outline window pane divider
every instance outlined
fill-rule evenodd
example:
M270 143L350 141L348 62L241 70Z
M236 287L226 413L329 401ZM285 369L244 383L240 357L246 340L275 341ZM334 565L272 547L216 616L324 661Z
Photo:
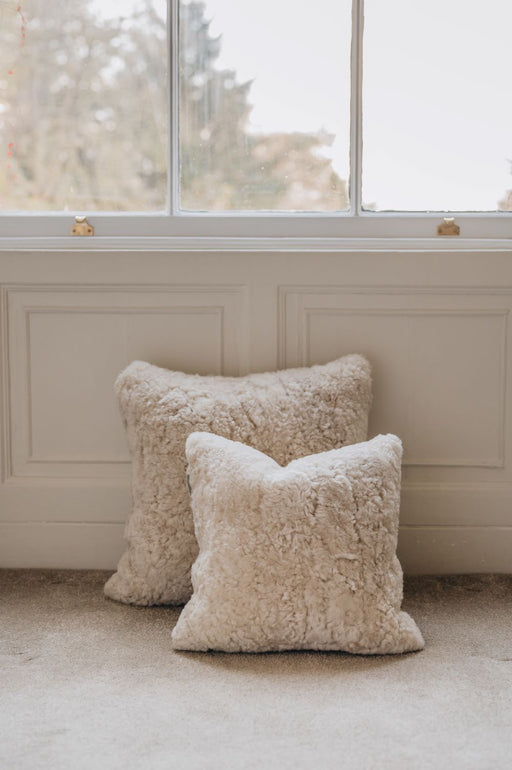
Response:
M167 22L168 28L168 78L169 82L168 93L168 197L167 203L168 214L176 216L179 206L179 72L179 0L167 0L168 4Z
M350 212L352 216L359 216L361 212L362 188L362 85L364 9L364 0L353 0L352 13L351 69L351 105L350 128L350 178L349 182Z

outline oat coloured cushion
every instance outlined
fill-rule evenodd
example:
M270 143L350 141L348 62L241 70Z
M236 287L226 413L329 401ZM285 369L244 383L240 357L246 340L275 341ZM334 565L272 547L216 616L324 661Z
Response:
M138 604L182 604L191 597L190 568L198 553L186 480L185 440L193 431L206 431L249 444L283 464L302 456L366 439L371 393L370 366L360 355L349 355L328 364L238 377L202 376L167 370L142 362L133 362L116 380L116 390L132 460L132 493L133 509L124 534L129 544L115 572L104 588L108 597L124 602Z
M402 610L402 570L396 555L399 514L402 444L395 435L381 435L367 442L298 459L284 468L265 455L245 445L206 433L193 433L186 444L195 528L200 551L192 570L193 596L182 612L172 635L174 649L203 651L256 652L296 649L335 650L368 654L399 653L421 649L425 643L413 619Z

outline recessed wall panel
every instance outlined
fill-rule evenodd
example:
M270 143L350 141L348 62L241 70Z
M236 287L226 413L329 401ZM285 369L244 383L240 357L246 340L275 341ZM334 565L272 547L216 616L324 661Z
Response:
M363 351L373 364L375 397L370 426L371 434L393 432L403 436L406 443L406 463L422 465L479 465L501 466L503 462L503 316L495 313L420 312L380 311L351 313L329 311L308 313L308 360L328 360L336 355L333 343L335 339L342 350ZM479 340L477 356L474 345Z
M174 288L167 290L108 291L56 289L50 291L10 289L8 293L9 323L9 422L7 434L8 476L58 478L127 476L129 472L125 438L113 390L114 378L133 360L144 360L159 366L202 374L237 374L242 367L245 311L243 291L240 287Z
M29 396L31 461L118 461L127 459L124 436L113 394L113 383L120 371L132 360L141 359L186 370L192 368L195 359L203 371L217 374L221 372L222 332L222 312L218 309L201 310L192 308L172 311L119 310L114 312L70 310L35 312L28 312L30 389Z
M503 299L468 296L377 294L369 296L359 292L337 294L334 289L316 294L312 291L283 291L283 348L289 366L295 354L301 364L324 362L350 352L358 352L367 356L373 368L374 398L370 423L370 435L391 432L401 435L405 446L405 464L411 466L503 468L506 416L506 333L509 310L503 307Z

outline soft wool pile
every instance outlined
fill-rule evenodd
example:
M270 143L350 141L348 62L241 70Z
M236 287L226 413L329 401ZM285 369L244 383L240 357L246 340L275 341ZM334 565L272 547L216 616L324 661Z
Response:
M340 650L370 654L399 653L423 648L422 635L410 616L400 610L402 598L402 571L396 555L399 512L402 446L396 435L379 436L371 441L295 460L285 468L255 449L206 433L193 433L187 443L193 514L200 552L192 571L194 595L181 614L173 633L175 649L257 652L292 649Z
M206 431L245 443L267 454L282 465L302 456L366 440L371 398L370 366L362 356L350 355L325 365L231 378L198 376L165 370L143 362L133 362L117 379L116 390L127 434L132 463L133 511L126 528L128 548L105 588L106 595L121 602L140 604L183 604L191 595L191 566L198 552L186 481L185 440L194 431Z

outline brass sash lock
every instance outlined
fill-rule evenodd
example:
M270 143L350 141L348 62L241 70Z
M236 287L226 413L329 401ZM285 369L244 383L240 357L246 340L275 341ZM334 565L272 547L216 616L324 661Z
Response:
M442 236L460 236L460 227L455 222L454 217L445 217L442 224L438 226L437 231L437 235Z
M76 224L71 228L71 234L74 236L94 236L94 229L88 222L86 216L75 216L75 220Z

